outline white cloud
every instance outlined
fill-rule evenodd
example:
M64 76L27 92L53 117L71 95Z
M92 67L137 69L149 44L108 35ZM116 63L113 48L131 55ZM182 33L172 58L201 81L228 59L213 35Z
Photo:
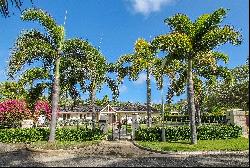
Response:
M124 85L120 85L119 88L120 93L125 92L127 91L127 87Z
M135 81L133 81L134 84L139 85L144 84L146 81L147 77L146 73L140 73L138 79ZM151 82L156 83L156 81L151 75L150 78Z
M135 81L132 82L137 85L138 85L142 84L146 82L147 77L146 73L140 73L138 79Z
M148 15L153 12L158 12L165 6L170 4L176 0L129 0L129 1L131 4L133 9L136 13L140 13L144 15Z

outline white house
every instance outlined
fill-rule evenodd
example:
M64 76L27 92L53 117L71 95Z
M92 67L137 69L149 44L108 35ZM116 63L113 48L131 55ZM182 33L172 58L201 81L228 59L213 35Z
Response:
M139 107L135 106L123 107L113 107L108 104L108 105L103 108L97 106L96 109L96 116L97 121L101 120L105 120L109 123L113 123L118 121L123 122L127 119L128 123L132 123L132 114L139 114L139 120L146 118L147 115L146 106L140 105ZM59 121L63 120L78 119L92 120L92 114L91 109L89 106L86 106L75 109L61 109L59 113L58 119ZM152 116L159 116L160 112L154 109L151 112Z

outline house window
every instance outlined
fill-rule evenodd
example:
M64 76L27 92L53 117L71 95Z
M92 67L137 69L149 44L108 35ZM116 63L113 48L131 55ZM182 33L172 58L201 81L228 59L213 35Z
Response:
M66 114L63 114L63 120L66 120Z
M67 114L67 119L70 119L70 114Z

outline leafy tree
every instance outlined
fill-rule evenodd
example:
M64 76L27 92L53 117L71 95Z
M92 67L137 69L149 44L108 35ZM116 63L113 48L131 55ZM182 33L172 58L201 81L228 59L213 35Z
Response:
M249 110L249 63L247 60L246 64L230 69L233 79L231 82L229 82L223 78L211 87L206 90L207 94L207 98L205 103L205 107L206 107L208 112L214 111L214 107L221 108L240 108L244 110Z
M47 32L48 33L44 34L34 29L23 32L21 34L16 41L16 42L12 51L11 57L9 63L9 73L8 71L9 76L13 77L13 75L20 71L25 64L32 64L34 61L39 60L43 62L43 66L48 69L52 71L53 75L52 108L52 117L50 127L50 132L49 141L55 141L56 117L56 113L58 109L59 93L59 76L60 78L59 70L60 58L62 55L62 48L64 41L64 27L57 25L55 21L49 14L44 11L40 9L26 9L22 14L21 19L25 21L37 21L44 27Z
M26 98L27 94L28 94L27 92L21 84L20 86L20 83L13 81L5 81L0 83L0 101L11 99L22 99Z
M155 73L156 69L156 64L158 63L159 65L159 61L155 56L156 52L155 52L154 48L152 48L150 43L143 39L139 38L135 43L134 53L132 54L125 55L119 58L119 59L116 63L116 70L118 73L118 79L120 82L126 77L124 76L129 76L130 81L131 80L137 80L138 78L139 73L143 71L146 71L146 76L147 76L146 80L147 92L147 123L148 127L151 127L151 121L150 123L151 115L151 81L150 77Z
M31 111L34 111L34 107L36 102L40 99L42 99L43 94L45 90L46 89L50 87L50 82L48 82L49 78L49 73L46 69L37 67L36 68L32 68L25 71L21 76L18 81L18 83L26 89L27 93L26 100Z
M0 13L5 17L9 16L9 5L10 3L13 7L14 6L21 11L21 8L23 1L19 0L0 0ZM32 4L33 2L34 1L30 0L31 2Z
M65 42L64 49L66 53L68 53L66 58L62 60L62 72L63 70L62 77L63 77L62 81L69 84L75 91L76 87L77 82L78 83L83 93L87 91L89 92L89 99L93 114L92 118L95 123L96 117L95 105L96 99L96 92L101 90L102 86L106 83L113 93L113 99L116 99L119 94L118 86L117 82L107 75L111 71L112 64L107 63L105 57L101 54L99 50L92 46L89 42L79 39L73 39Z
M218 78L223 78L230 81L231 75L229 71L226 67L220 66L217 65L220 60L224 61L226 64L228 60L229 59L227 55L221 53L215 52L210 52L206 55L203 55L193 58L193 70L194 92L194 97L196 113L197 124L201 126L201 113L200 106L202 105L204 97L203 88L201 87L208 87L214 83L215 83ZM179 78L174 80L174 81L171 85L171 91L176 93L179 95L185 91L185 85L187 78L187 67L184 63L178 71L181 77ZM203 57L205 57L208 59L203 59Z
M182 14L177 14L164 20L169 25L172 31L168 34L164 35L160 35L154 38L152 42L152 45L171 54L169 56L181 61L187 64L187 92L188 110L190 115L191 137L191 143L196 145L197 141L197 137L195 121L195 112L194 93L193 74L193 70L194 58L202 55L205 57L202 59L206 59L206 54L214 49L218 46L228 42L232 43L233 45L237 45L241 43L241 37L240 33L234 30L234 28L228 25L222 26L220 24L225 16L226 16L227 10L221 8L210 14L206 14L202 15L193 23L186 15Z
M47 79L48 77L48 73L45 69L41 68L34 68L26 70L24 73L23 72L17 82L12 81L12 82L7 81L3 82L0 83L0 99L4 100L9 99L25 99L29 108L33 113L34 110L34 105L37 101L38 100L43 98L43 94L44 90L50 85L48 83L43 81L43 79Z

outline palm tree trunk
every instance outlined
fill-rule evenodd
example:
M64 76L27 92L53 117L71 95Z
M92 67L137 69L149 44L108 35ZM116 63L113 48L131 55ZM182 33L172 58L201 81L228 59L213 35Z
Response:
M192 70L192 60L190 57L188 60L188 71L187 92L188 106L188 110L190 118L191 135L191 144L197 144L197 135L196 131L195 116L195 112L194 95L193 81Z
M163 142L166 142L165 131L165 126L164 122L165 124L164 117L164 112L165 112L164 108L164 104L163 91L163 80L162 82L161 94L162 102L162 107L161 116L161 120L162 124L161 122L162 126L161 124L162 127L161 132L162 130L161 135L161 137Z
M55 68L55 72L53 84L52 97L52 114L51 118L50 129L49 142L54 142L55 140L56 124L57 112L58 108L59 96L59 92L60 88L59 83L60 74L59 72L60 58L58 58L56 59Z
M94 86L93 85L90 97L91 101L92 116L92 128L95 129L96 116L95 103L96 90Z
M200 126L201 124L201 116L200 105L197 99L195 102L196 115L197 119L196 123L197 121L197 126Z
M150 74L151 74L149 68L147 68L147 77L146 81L147 87L147 121L148 119L147 126L150 127L151 127L151 120L152 122L151 117L151 89Z

